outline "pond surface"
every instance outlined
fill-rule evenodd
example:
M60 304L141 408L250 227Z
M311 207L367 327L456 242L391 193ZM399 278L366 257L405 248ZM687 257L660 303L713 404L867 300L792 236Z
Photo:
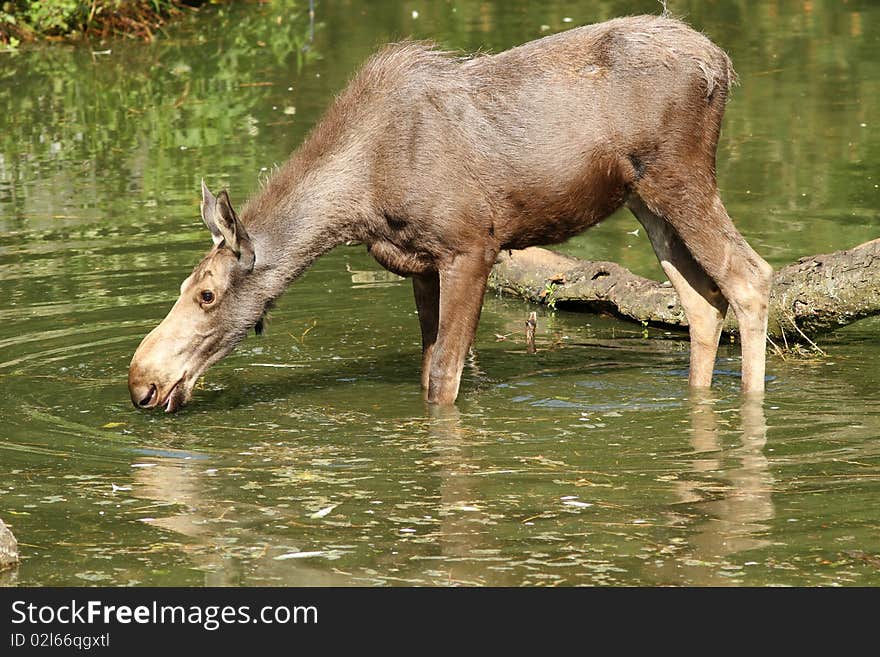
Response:
M383 272L360 247L341 248L324 257L280 300L265 338L250 337L237 352L208 372L191 405L174 416L137 412L127 399L126 372L133 349L176 300L179 284L210 245L198 209L200 177L241 201L295 148L360 62L380 43L405 36L435 39L452 48L497 51L557 30L638 11L657 12L657 2L320 2L313 44L303 3L275 2L208 11L170 27L153 45L124 40L79 46L57 44L0 56L0 513L21 541L23 563L3 581L29 585L879 585L880 574L880 322L868 320L820 340L827 359L770 359L764 406L740 405L737 347L722 346L715 389L701 398L687 394L687 337L571 312L539 313L539 354L526 355L521 331L529 306L490 295L456 410L432 414L419 390L419 336L410 283ZM721 192L742 233L776 267L806 255L850 247L878 236L880 41L880 6L872 1L692 1L668 5L730 52L742 80L728 107L718 159ZM648 276L661 274L634 219L622 213L559 249L584 257L614 260Z

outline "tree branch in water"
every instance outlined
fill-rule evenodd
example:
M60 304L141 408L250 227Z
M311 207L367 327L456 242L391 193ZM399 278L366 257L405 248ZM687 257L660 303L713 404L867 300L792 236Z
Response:
M687 327L687 320L674 289L668 281L662 283L638 276L616 263L587 261L533 246L521 251L503 252L490 277L489 284L491 289L536 303L573 310L609 314L625 320L661 327L682 329ZM806 257L776 272L771 293L768 331L771 338L790 343L809 343L814 336L829 332L863 318L880 314L880 238L850 249ZM736 316L729 310L724 328L727 334L737 334Z

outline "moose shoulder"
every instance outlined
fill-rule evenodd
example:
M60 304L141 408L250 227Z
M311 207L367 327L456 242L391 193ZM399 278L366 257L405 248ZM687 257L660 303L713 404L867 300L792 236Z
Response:
M412 278L423 343L422 385L430 402L449 404L456 400L464 360L477 328L487 277L499 251L564 241L627 204L642 224L688 315L691 335L690 385L710 386L723 317L731 304L741 329L743 391L761 392L764 384L767 305L772 269L748 245L727 216L715 183L715 152L725 105L734 74L728 56L706 38L675 19L645 16L618 19L557 34L492 56L458 57L415 42L388 46L369 60L281 170L237 214L225 190L216 197L202 184L202 215L215 245L181 286L181 295L165 319L140 344L130 364L129 387L134 405L174 411L190 399L195 382L209 366L228 354L251 328L260 326L267 306L319 256L345 241L363 242L379 263L393 272Z

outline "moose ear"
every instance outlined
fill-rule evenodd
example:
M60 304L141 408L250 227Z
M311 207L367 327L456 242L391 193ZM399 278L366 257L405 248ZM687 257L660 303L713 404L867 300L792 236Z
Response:
M241 265L248 270L253 269L255 256L253 246L246 230L234 210L226 190L221 191L215 198L202 181L202 216L203 220L211 232L214 244L218 246L223 245L233 251L238 258Z
M216 209L216 199L207 187L203 178L201 184L202 199L201 204L201 214L203 221L211 232L212 238L215 245L219 245L223 240L223 236L215 222L214 217Z

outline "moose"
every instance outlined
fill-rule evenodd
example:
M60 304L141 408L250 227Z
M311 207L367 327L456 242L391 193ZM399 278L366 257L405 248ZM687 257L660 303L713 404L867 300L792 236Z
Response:
M411 277L422 337L421 383L428 403L451 405L457 398L463 366L478 324L488 275L500 251L563 242L626 205L640 221L688 317L690 337L689 386L710 387L723 320L730 304L738 320L742 352L742 392L761 393L764 388L768 297L773 271L736 230L720 199L716 181L715 156L723 113L735 75L729 57L707 38L674 18L640 15L575 28L493 55L461 56L418 41L389 45L369 59L292 156L238 212L225 189L214 196L202 181L201 215L213 238L213 247L181 285L180 296L164 320L143 339L130 362L128 385L134 406L174 412L190 400L194 385L207 368L231 352L252 328L260 333L268 306L320 256L341 243L363 243L380 265L401 276Z

